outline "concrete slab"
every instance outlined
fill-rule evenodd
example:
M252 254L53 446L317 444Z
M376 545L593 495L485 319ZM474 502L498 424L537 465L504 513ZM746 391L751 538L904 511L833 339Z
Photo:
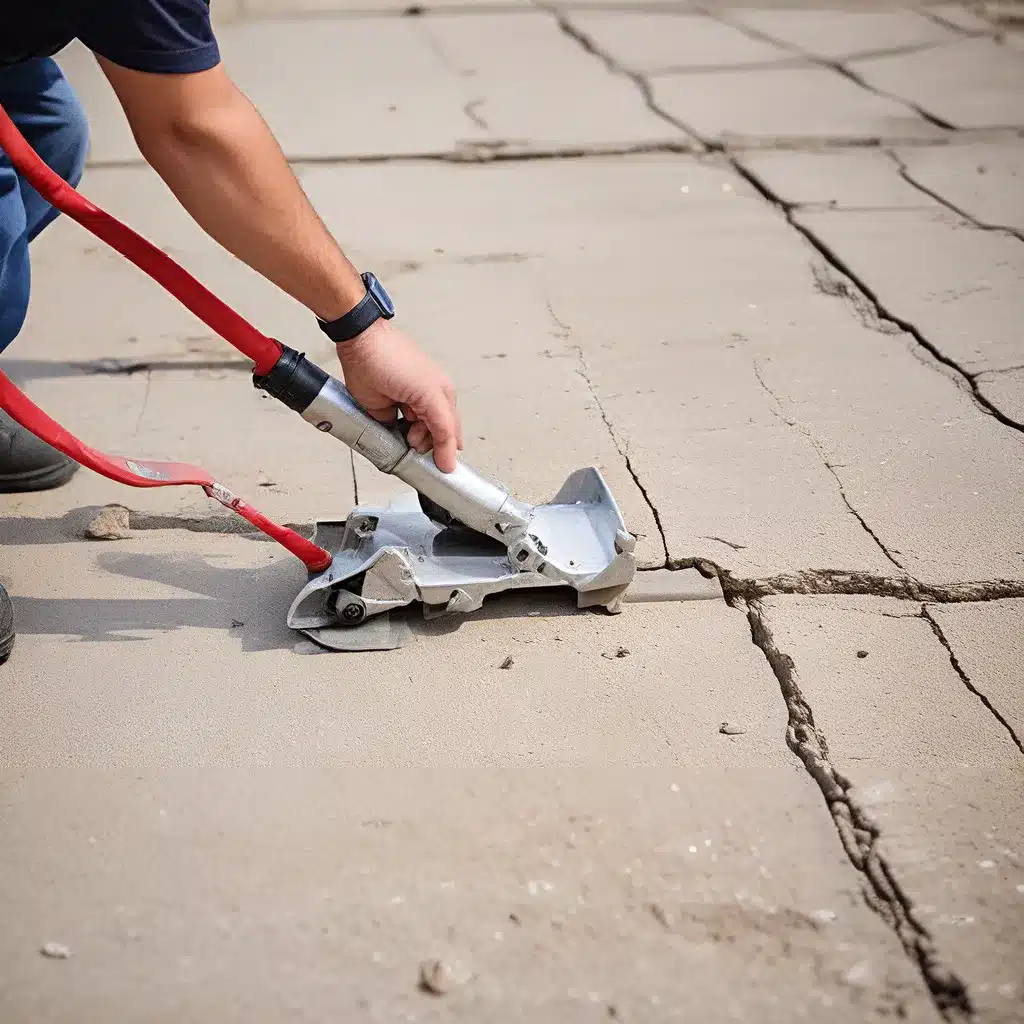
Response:
M490 141L506 151L652 144L658 142L694 142L649 110L633 83L609 73L603 62L561 31L552 14L535 12L494 16L421 18L422 31L459 80L473 121L482 123ZM531 70L523 75L524 62Z
M1024 364L1024 345L1018 327L1024 314L1024 249L1017 238L972 228L950 211L939 209L928 211L839 212L801 211L796 215L871 287L890 311L915 325L925 337L969 374Z
M1020 97L1024 89L1024 56L988 38L964 39L944 46L912 53L855 60L850 67L869 84L892 95L901 97L957 128L985 128L1023 125L1024 119Z
M961 680L927 620L886 615L894 603L863 600L859 610L834 607L829 599L772 599L766 602L766 618L778 648L794 660L799 688L827 745L833 767L850 781L852 800L868 814L880 830L876 843L916 920L932 938L940 961L964 979L977 1020L1007 1022L1019 1016L1024 902L1019 886L1024 885L1024 758L1004 728ZM1002 672L1016 673L1016 662L1001 665Z
M958 33L915 11L886 9L850 10L801 10L747 9L729 12L728 18L798 51L829 60L842 61L861 54L930 46L958 39Z
M694 158L650 156L516 166L314 169L303 180L330 223L344 223L368 267L384 256L420 268L395 280L395 292L427 339L474 389L462 397L472 461L488 462L539 499L549 497L564 471L600 452L597 413L556 434L559 458L537 456L553 423L566 423L565 387L579 397L585 374L619 444L660 515L672 558L710 557L745 577L827 566L891 575L895 568L851 513L827 462L848 488L846 494L912 573L936 580L1017 577L1022 567L1012 540L1019 517L1020 445L941 374L921 364L914 340L892 334L847 300L785 221L733 173ZM630 303L598 302L594 296L615 290L624 265L644 268L631 278ZM357 179L366 203L357 210L337 203ZM395 216L378 225L371 210L387 200ZM978 517L988 525L967 535L958 524ZM360 499L367 498L374 479L360 473ZM514 408L504 397L513 378L519 388ZM465 297L473 293L479 302L467 318Z
M310 170L304 184L330 223L343 223L371 267L382 254L422 268L395 281L395 293L428 340L473 388L462 396L471 461L480 461L529 494L546 501L570 469L597 456L605 467L613 465L607 427L589 395L600 402L616 439L660 512L673 558L705 555L754 574L844 561L884 573L892 568L842 504L833 479L808 441L781 424L751 365L761 355L742 340L764 319L763 301L780 315L781 346L793 316L793 292L834 319L827 330L849 322L844 308L816 294L804 250L781 221L730 172L671 156L511 166ZM791 255L779 282L756 253L778 243ZM630 303L605 302L597 297L619 289L624 265L644 268L632 278ZM357 211L337 202L356 179L365 202ZM379 225L369 211L387 195L395 216ZM376 478L359 472L361 501ZM630 499L629 481L613 488ZM864 361L860 341L850 351Z
M750 150L737 155L742 165L786 204L833 206L844 209L911 208L934 208L934 201L899 176L890 156L876 148L841 152L818 152L775 150ZM935 152L948 153L951 147L940 147Z
M431 45L419 19L377 18L318 21L315 33L302 21L255 21L228 26L218 35L225 64L239 85L265 117L290 159L442 153L465 143L485 141L489 136L462 108L469 98L458 74ZM302 54L302 60L281 60L282 53Z
M982 17L974 10L959 4L936 4L927 6L927 13L947 25L969 35L987 35L994 34L996 30L993 24Z
M292 159L379 155L443 153L482 145L517 150L641 144L682 136L648 111L631 83L608 74L602 64L559 31L554 19L546 13L535 13L406 19L384 18L325 20L313 35L303 22L255 22L230 26L220 35L226 64L272 126ZM283 64L271 79L264 74L269 60L286 49L306 54L304 60ZM533 73L524 80L520 69L527 53ZM575 84L571 91L560 87L567 79Z
M113 454L186 462L207 468L215 477L267 515L291 523L310 523L317 518L345 517L353 504L354 493L350 451L338 442L316 432L278 402L255 390L247 373L230 370L174 369L128 375L83 377L67 376L36 380L28 390L32 398L63 425L92 446ZM171 516L228 522L240 530L247 525L195 487L132 489L84 470L62 491L13 496L4 505L6 515L34 519L63 515L68 509L118 502L140 513L142 519Z
M735 799L698 789L704 773L687 778L676 770L499 770L481 766L472 772L336 768L308 771L176 769L164 773L39 770L6 783L0 809L7 842L3 856L5 1006L15 1019L70 1022L84 1014L107 1019L144 1006L147 1020L212 1022L238 1015L250 1020L348 1018L431 1021L534 1021L659 1020L690 1012L707 1021L803 1021L880 1022L896 1015L915 1024L940 1021L887 929L864 905L836 853L836 841L818 808L792 805L793 778L775 792L740 789L754 777L734 772ZM454 966L459 983L439 997L418 989L419 964L435 956ZM38 955L39 935L64 935L72 957L57 965Z
M941 150L923 147L907 147L899 150L899 157L911 178L985 225L1010 227L1024 233L1024 139L1006 139L995 142L978 142L948 147Z
M1024 695L1019 684L1019 668L1022 663L1021 645L1024 637L1024 601L1008 600L978 604L930 606L929 613L939 625L959 666L970 683L1016 736L1019 744L1024 743Z
M382 655L299 657L283 624L284 608L303 577L299 566L270 545L231 537L151 531L125 548L65 543L58 552L6 544L5 582L14 596L22 630L0 692L3 832L18 839L5 845L0 887L7 927L0 929L6 1014L43 1021L115 1016L144 1001L148 1020L198 1020L354 1011L466 1020L591 1020L595 1012L635 1017L690 1007L707 1020L816 1020L825 1006L836 1020L938 1019L890 930L864 904L817 792L786 751L778 690L739 613L718 602L631 606L619 618L574 612L558 599L513 597L452 628L435 621L411 648ZM475 978L437 1004L416 991L418 961L455 952L471 961ZM62 941L73 951L58 973L36 952L45 941ZM744 724L744 734L722 735L722 721Z
M28 319L21 335L3 355L8 374L25 382L67 372L72 364L84 364L93 370L121 366L177 366L185 363L247 366L247 361L148 277L76 223L61 218L39 237L32 248L33 290ZM324 363L335 359L333 345L322 335L308 311L222 249L197 226L148 166L117 168L90 168L80 187L85 196L116 215L161 248L264 332L303 350Z
M651 84L657 103L702 138L740 145L774 142L821 140L910 139L936 137L941 132L900 102L868 91L838 73L822 67L730 71L657 77Z
M642 12L621 10L617 11L571 11L570 18L572 25L595 43L601 52L611 55L620 65L635 71L650 73L684 69L691 70L783 62L792 59L792 55L771 44L754 39L733 27L706 16L676 12Z

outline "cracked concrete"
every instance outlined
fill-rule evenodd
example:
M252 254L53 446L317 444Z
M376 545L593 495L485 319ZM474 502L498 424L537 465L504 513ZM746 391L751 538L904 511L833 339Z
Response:
M356 262L387 280L412 331L454 374L468 431L468 459L532 500L545 500L577 464L601 465L637 537L642 571L619 618L580 614L558 595L498 600L459 627L417 623L415 646L381 656L313 657L282 625L302 568L197 493L130 493L82 472L66 490L5 502L0 577L14 596L22 632L0 687L0 817L12 837L0 875L0 950L8 967L0 1015L41 1021L118 1016L142 999L153 1020L207 1019L334 1015L429 1020L810 1020L1019 1021L1023 706L1016 686L1024 597L1020 207L1019 44L978 7L824 10L802 3L684 5L593 0L557 4L428 2L415 12L389 0L240 0L217 11L227 60L278 130L309 194ZM308 533L313 519L394 494L392 483L251 391L246 364L75 225L58 222L34 248L35 299L28 328L3 364L52 413L101 447L206 464L266 511ZM95 140L84 191L153 238L260 326L331 367L334 355L306 315L204 239L147 170L89 61L73 47L62 55L92 114ZM442 954L472 962L469 983L440 1001L415 991L418 962ZM133 537L100 546L77 539L96 506L111 500L132 506ZM266 53L287 44L321 56L266 77ZM35 951L47 940L73 948L57 974Z
M867 598L861 614L832 604L829 599L769 598L760 612L769 651L782 678L794 678L818 742L827 743L828 764L841 775L845 797L870 824L884 873L898 888L917 943L926 979L932 964L939 968L937 1000L949 1019L1016 1020L1020 1004L1020 899L1014 888L1021 876L1021 834L1024 757L1003 724L963 680L925 615L885 616L891 604ZM900 715L889 713L898 692ZM937 963L928 957L937 950L945 952ZM948 975L951 957L957 965L955 976ZM859 648L868 651L865 659L853 656ZM827 779L819 785L829 800Z

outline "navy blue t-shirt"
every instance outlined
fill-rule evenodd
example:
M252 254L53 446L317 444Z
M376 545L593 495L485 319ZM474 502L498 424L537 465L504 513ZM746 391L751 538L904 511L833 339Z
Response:
M97 54L125 68L151 73L191 73L206 70L217 65L221 59L210 21L210 0L4 0L14 9L4 12L0 29L0 65L16 63L34 57L51 56L76 38Z

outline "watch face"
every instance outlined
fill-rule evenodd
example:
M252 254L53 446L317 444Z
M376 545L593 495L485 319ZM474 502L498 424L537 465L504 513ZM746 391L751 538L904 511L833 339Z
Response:
M390 297L384 288L380 283L372 274L367 274L367 289L380 309L384 317L390 319L395 315L395 307Z

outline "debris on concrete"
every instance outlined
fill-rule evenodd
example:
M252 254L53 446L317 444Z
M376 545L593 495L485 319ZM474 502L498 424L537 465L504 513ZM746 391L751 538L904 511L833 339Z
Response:
M602 653L602 657L609 660L622 659L628 657L631 653L629 649L621 646L620 645L614 653Z
M512 668L514 664L514 660L512 656L507 656L504 660L500 666L500 669L507 670Z
M129 509L119 505L108 505L87 525L84 531L84 536L89 539L100 540L119 540L128 539L131 535Z
M256 474L256 483L258 487L267 488L275 486L276 482L263 471L259 470Z
M727 722L723 722L719 728L719 733L726 735L733 736L741 735L745 734L747 730L743 727L739 725Z
M68 959L71 955L71 951L69 947L62 943L49 941L45 943L41 946L39 951L41 955L50 959Z
M868 652L865 650L858 650L856 654L857 658L863 659L868 657Z
M459 960L447 961L436 958L424 961L420 966L420 988L435 995L443 995L470 980L471 974L467 964Z

